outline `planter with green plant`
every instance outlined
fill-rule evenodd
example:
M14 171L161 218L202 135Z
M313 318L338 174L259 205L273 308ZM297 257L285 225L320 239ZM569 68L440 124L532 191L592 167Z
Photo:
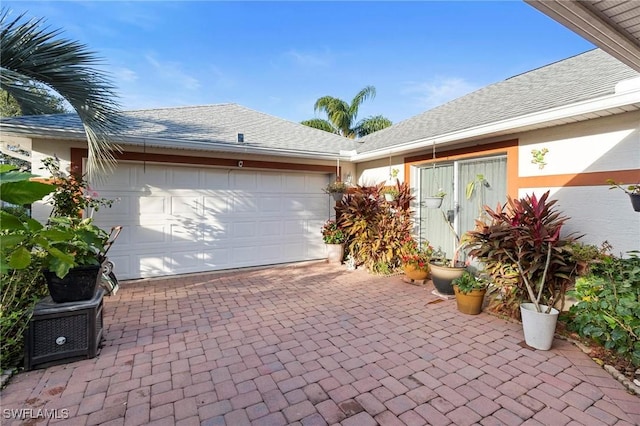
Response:
M469 255L478 259L484 266L492 281L501 291L499 303L505 305L503 311L517 318L519 313L523 322L525 340L528 345L538 349L547 350L551 347L559 310L552 308L557 301L563 301L566 290L573 283L576 273L576 263L572 257L571 244L577 239L573 235L561 236L561 229L568 219L553 208L557 200L548 201L548 191L539 198L534 195L528 195L520 199L513 199L509 197L504 206L498 205L495 211L485 206L485 211L490 222L477 221L477 230L466 232L463 243L469 251ZM540 321L532 325L531 320Z
M473 273L469 271L465 271L461 276L452 281L458 309L462 313L473 315L477 315L481 312L488 284L488 283L484 278L478 277Z
M343 197L343 196L347 191L348 187L346 183L340 181L336 181L328 184L323 190L326 193L332 196L335 201L340 201Z
M438 192L429 197L424 197L423 202L426 208L434 209L438 208L442 205L443 199L446 194L442 189L439 189Z
M346 236L344 232L340 227L335 220L330 219L325 222L321 229L322 236L327 249L327 259L329 263L342 263L344 255L344 244L346 240Z
M621 183L617 183L612 179L607 179L607 184L611 185L610 189L620 189L629 195L634 211L640 212L640 182L635 184L627 185L626 187Z
M37 263L43 274L56 288L62 279L66 290L62 295L54 288L50 288L52 299L59 303L90 299L93 295L90 289L82 290L87 282L94 290L100 275L100 255L108 238L108 233L93 224L91 218L83 219L77 216L50 217L46 224L42 224L36 220L28 217L19 217L2 210L1 223L3 236L1 269L3 273L15 270L23 270ZM54 203L62 196L88 207L86 195L75 186L66 187L60 183L63 178L55 178L56 186L32 181L33 175L18 173L9 167L0 169L2 200L14 204L30 204L41 199L53 191L54 212L76 214L80 212L70 204L63 209ZM76 286L73 279L68 277L69 273L74 274L79 267L82 271L82 282ZM85 278L88 273L90 278Z
M385 200L389 202L393 202L398 196L400 192L399 191L395 186L387 186L381 190L381 194L384 196Z

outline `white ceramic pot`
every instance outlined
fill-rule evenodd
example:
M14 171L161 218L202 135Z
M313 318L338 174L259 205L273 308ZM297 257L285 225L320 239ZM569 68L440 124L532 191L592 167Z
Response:
M534 303L522 303L520 306L524 335L526 344L536 349L545 350L549 350L552 345L559 313L558 309L552 308L549 314L545 313L548 307L544 305L540 305L543 312L537 312Z
M344 244L324 244L327 248L327 257L328 263L336 263L341 264L343 259L344 253Z

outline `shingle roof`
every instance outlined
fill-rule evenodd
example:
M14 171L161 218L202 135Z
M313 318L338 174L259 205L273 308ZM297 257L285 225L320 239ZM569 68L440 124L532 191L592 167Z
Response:
M357 144L353 140L269 115L235 104L218 104L214 105L128 111L123 113L126 125L123 135L124 141L135 139L162 140L174 141L173 145L179 148L181 140L186 147L191 142L199 142L204 150L211 143L246 147L248 152L255 148L297 151L326 154L339 154L341 150L355 150ZM75 114L48 115L15 117L1 119L2 128L18 126L44 133L48 130L84 137L83 129L79 117ZM237 140L237 133L244 134L244 143L240 144Z
M433 137L474 127L599 97L614 93L615 85L622 80L638 76L640 74L598 48L582 54L524 73L485 87L471 93L360 139L362 143L357 152L362 153L391 147L395 145Z

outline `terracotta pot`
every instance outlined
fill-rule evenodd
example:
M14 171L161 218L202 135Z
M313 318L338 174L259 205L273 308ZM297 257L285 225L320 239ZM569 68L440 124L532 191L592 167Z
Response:
M486 289L477 290L473 290L465 294L460 292L457 285L454 285L453 287L456 298L457 306L459 311L465 314L473 315L477 315L482 311L482 307L486 290Z
M427 266L421 269L414 266L410 264L403 265L404 272L407 277L413 280L424 280L428 277L429 273L429 267Z
M336 263L341 264L344 256L344 244L324 244L327 248L327 257L328 263Z
M431 278L436 289L440 293L446 295L454 295L452 281L462 276L467 267L454 267L437 265L432 263L430 264Z

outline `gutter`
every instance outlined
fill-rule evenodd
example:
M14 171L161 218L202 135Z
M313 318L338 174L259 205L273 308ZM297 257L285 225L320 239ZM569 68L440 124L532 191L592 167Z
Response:
M393 154L400 154L412 150L418 150L453 142L468 139L475 139L501 133L508 132L512 133L521 128L561 119L568 118L613 108L617 108L627 105L640 104L640 88L636 83L625 86L619 84L617 87L628 89L622 93L616 93L593 100L588 100L565 106L558 107L517 117L444 134L419 139L355 155L349 159L353 162L359 162L389 157Z
M190 149L204 151L250 154L313 159L350 161L354 151L341 151L337 154L322 152L259 147L245 144L233 144L214 142L188 141L172 139L161 139L125 136L115 139L109 143L137 146L143 146L184 150ZM66 139L86 141L85 132L45 128L37 128L30 126L11 125L9 130L7 125L2 125L1 133L35 137L45 137L49 139Z

